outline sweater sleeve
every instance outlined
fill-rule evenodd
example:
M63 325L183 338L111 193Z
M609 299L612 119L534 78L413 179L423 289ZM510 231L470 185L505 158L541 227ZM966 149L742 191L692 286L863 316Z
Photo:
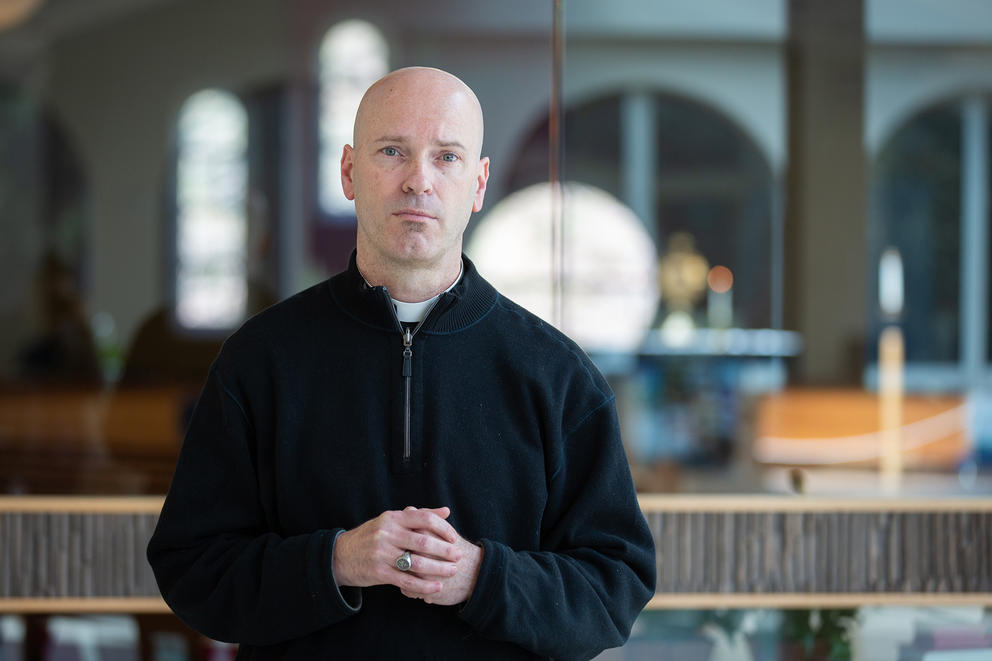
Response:
M549 480L549 495L542 524L542 549L535 551L515 550L493 540L482 540L485 555L473 593L460 615L485 637L516 643L534 652L554 658L591 658L606 648L624 644L634 620L654 592L656 574L654 542L639 507L620 438L614 403L612 397L584 418L563 440L561 457Z
M195 409L160 518L146 552L165 602L192 628L216 640L261 645L277 643L310 633L356 613L361 604L360 593L347 590L351 604L333 580L331 558L339 530L319 530L312 533L285 537L273 533L259 498L253 428L239 400L226 386L214 365Z

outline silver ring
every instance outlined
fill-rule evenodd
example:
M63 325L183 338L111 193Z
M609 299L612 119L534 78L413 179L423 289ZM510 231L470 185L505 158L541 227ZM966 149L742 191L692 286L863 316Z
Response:
M395 560L395 565L398 570L406 572L412 567L412 557L410 551L406 551Z

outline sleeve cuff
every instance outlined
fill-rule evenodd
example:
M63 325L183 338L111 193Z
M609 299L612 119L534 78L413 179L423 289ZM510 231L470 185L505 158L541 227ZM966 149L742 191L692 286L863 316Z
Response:
M478 631L483 630L487 622L491 619L491 615L497 601L495 595L505 573L506 555L506 548L489 540L484 539L479 542L483 549L483 556L474 588L471 594L459 612L459 616L467 623Z
M334 550L338 538L344 530L340 529L334 532L333 538L328 546L328 554L325 564L328 581L333 587L339 604L352 613L356 613L361 609L363 601L361 588L348 586L339 586L333 573L333 562Z

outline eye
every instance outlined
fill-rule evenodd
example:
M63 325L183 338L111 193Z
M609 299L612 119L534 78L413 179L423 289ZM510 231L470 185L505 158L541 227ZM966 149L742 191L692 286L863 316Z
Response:
M386 147L381 150L384 155L389 156L397 156L399 153L397 149L393 147Z
M451 152L447 152L442 155L442 159L446 162L455 162L458 160L458 156Z

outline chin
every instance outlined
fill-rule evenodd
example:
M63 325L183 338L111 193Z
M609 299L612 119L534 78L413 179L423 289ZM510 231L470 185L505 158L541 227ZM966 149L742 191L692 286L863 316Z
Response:
M441 242L433 237L426 236L422 233L406 234L396 239L392 244L391 256L397 263L422 266L439 263L451 252L457 252L460 257L460 246L455 242Z
M399 263L414 265L430 264L436 261L440 255L435 251L420 249L407 249L397 251L394 255L395 260Z
M398 259L416 262L427 262L432 261L438 258L443 254L443 250L439 249L436 245L426 241L414 239L403 241L396 249L394 253Z

